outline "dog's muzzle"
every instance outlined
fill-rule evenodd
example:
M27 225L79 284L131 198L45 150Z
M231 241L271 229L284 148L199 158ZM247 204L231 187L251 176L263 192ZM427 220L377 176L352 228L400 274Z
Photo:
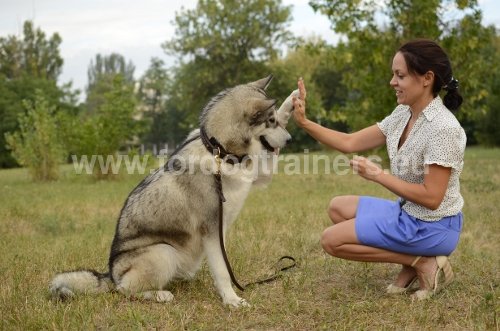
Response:
M274 153L276 149L276 148L271 145L266 139L264 135L261 135L259 138L259 139L261 143L268 152ZM292 139L291 137L286 140L286 144L288 144Z
M272 153L273 153L275 149L272 147L263 135L259 137L261 143L266 149L268 151Z

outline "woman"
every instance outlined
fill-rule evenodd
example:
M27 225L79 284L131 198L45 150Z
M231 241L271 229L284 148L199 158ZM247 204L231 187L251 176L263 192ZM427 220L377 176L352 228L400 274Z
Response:
M463 201L459 188L459 176L462 170L466 138L464 131L450 110L457 110L462 102L462 98L458 92L458 81L453 78L450 61L440 46L429 40L415 40L407 43L398 50L393 59L390 85L395 91L398 105L394 111L382 121L359 131L349 134L331 130L311 121L306 118L305 109L306 90L301 78L298 83L300 96L294 99L294 118L297 124L319 142L344 153L360 152L387 144L392 174L382 170L374 163L363 157L354 157L350 165L361 177L380 184L400 197L396 202L372 197L340 196L331 199L328 214L334 224L323 232L321 242L323 249L332 256L356 261L397 263L403 266L393 284L388 286L387 293L405 293L418 278L419 288L412 297L420 300L428 298L452 281L453 273L447 257L457 246L462 226L462 212ZM438 94L443 89L447 91L443 102ZM444 282L440 280L440 274L444 274Z

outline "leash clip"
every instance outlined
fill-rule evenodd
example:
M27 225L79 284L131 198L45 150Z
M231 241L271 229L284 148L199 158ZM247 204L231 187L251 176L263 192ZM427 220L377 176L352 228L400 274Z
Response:
M217 172L220 176L221 173L221 169L222 159L220 156L221 154L220 147L217 147L217 153L214 157L217 165Z

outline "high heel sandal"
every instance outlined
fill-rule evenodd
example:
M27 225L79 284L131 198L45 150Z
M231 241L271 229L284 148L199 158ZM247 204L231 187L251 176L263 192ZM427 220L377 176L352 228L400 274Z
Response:
M386 289L386 293L389 294L402 294L408 291L416 281L417 279L416 275L415 277L410 280L405 287L400 287L396 285L392 284L388 285L388 286Z
M405 287L400 287L391 283L386 289L386 293L389 294L402 294L408 291L417 280L417 276L415 276L407 283ZM422 256L417 256L413 262L412 261L411 267L414 267L415 265L421 257Z
M438 267L434 276L433 283L429 284L427 285L432 285L432 288L423 290L419 290L415 292L412 296L413 299L422 300L428 299L448 285L453 281L454 275L451 266L450 262L446 256L437 256L435 257ZM441 272L443 273L444 277L444 282L441 284L439 284L439 280ZM418 256L412 264L413 267L420 258ZM431 281L427 281L431 283Z

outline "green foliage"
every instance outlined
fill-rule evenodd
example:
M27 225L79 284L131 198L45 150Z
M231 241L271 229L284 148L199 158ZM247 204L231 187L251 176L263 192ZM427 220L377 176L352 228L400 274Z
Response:
M310 118L331 128L345 129L341 124L343 119L334 116L333 109L345 99L345 92L340 80L334 79L341 74L336 68L331 53L331 48L327 47L323 40L312 39L305 42L299 43L296 48L290 51L285 58L275 60L270 62L269 66L274 76L273 81L269 88L269 95L277 97L281 103L293 90L297 89L297 81L299 77L303 78L307 85L307 111ZM307 135L303 130L295 126L292 119L287 127L293 138L293 143L286 147L286 151L301 151L305 149L318 149L318 143Z
M380 120L394 109L395 103L393 93L389 86L390 76L390 62L399 46L406 41L415 38L427 38L436 40L444 47L451 59L455 77L460 81L464 102L458 116L463 123L477 121L477 109L484 109L484 98L492 92L491 87L492 71L498 71L498 64L493 64L495 51L492 41L496 31L491 27L482 27L481 22L481 14L476 1L422 0L387 0L383 2L370 0L349 1L345 0L313 0L310 5L315 9L327 15L330 19L336 32L347 36L347 41L340 43L335 49L334 55L339 66L343 71L342 82L349 92L346 104L339 109L340 117L345 117L351 128L359 129ZM451 10L458 19L448 19ZM483 63L491 63L495 69L483 65ZM385 23L376 23L382 16Z
M485 99L484 107L478 116L479 116L478 124L476 130L478 141L482 144L492 146L500 146L500 132L499 128L500 124L500 71L493 71L493 77L491 85L491 91ZM496 36L496 47L497 51L495 55L497 59L493 63L500 63L500 36Z
M52 35L49 40L41 29L35 29L32 21L26 21L23 26L23 39L21 40L14 36L0 37L0 73L9 79L14 79L26 74L33 78L39 78L51 80L57 80L62 70L63 60L59 52L59 47L62 41L61 37L56 33Z
M115 53L110 54L112 55L104 56L97 54L94 61L91 60L88 70L88 84L86 90L87 94L86 105L89 112L95 112L105 101L105 94L111 91L114 87L114 80L117 75L121 76L124 82L133 85L134 83L134 75L135 67L132 62L126 63L125 59L122 55Z
M70 84L59 87L56 81L62 70L63 60L59 52L61 37L56 33L49 38L39 29L35 29L32 22L25 21L22 37L13 36L0 37L0 119L0 167L12 167L18 165L8 149L6 149L5 133L17 131L19 127L17 118L25 112L24 101L35 102L36 90L40 90L44 97L50 105L54 105L58 112L76 112L76 92L70 92Z
M182 118L181 115L169 99L169 91L171 91L171 80L163 61L157 58L152 58L150 66L139 81L138 97L140 101L140 110L144 120L148 126L149 130L145 131L141 137L141 141L146 144L154 144L161 148L167 142L171 147L184 138L185 132L181 129L179 124Z
M159 112L164 108L167 98L168 84L170 80L165 65L164 61L158 58L152 58L151 61L150 66L144 74L139 83L139 89L138 96L141 101L142 111L148 113L155 112Z
M291 40L291 35L285 27L290 20L290 8L282 5L280 0L253 0L245 1L223 0L200 0L195 9L183 10L176 14L175 23L176 28L175 37L162 45L166 52L177 56L180 62L174 72L174 80L170 94L173 107L183 114L183 118L179 125L186 131L197 125L199 113L209 99L223 89L260 78L270 73L266 62L277 57L281 45Z
M58 178L58 166L64 161L65 151L58 135L55 107L48 102L41 91L37 91L34 102L25 101L26 114L21 113L18 119L20 129L14 133L7 133L5 136L8 147L12 150L12 154L19 164L28 168L33 179L36 180L53 180Z
M128 84L122 76L118 74L113 79L110 91L104 94L102 103L94 114L81 114L81 116L76 118L66 117L65 128L65 140L70 151L78 156L86 155L90 158L93 155L101 155L105 158L108 156L115 156L119 149L124 146L126 142L134 138L140 128L140 121L135 120L137 102L130 84ZM107 178L106 173L104 175L96 162L93 172L97 178Z

